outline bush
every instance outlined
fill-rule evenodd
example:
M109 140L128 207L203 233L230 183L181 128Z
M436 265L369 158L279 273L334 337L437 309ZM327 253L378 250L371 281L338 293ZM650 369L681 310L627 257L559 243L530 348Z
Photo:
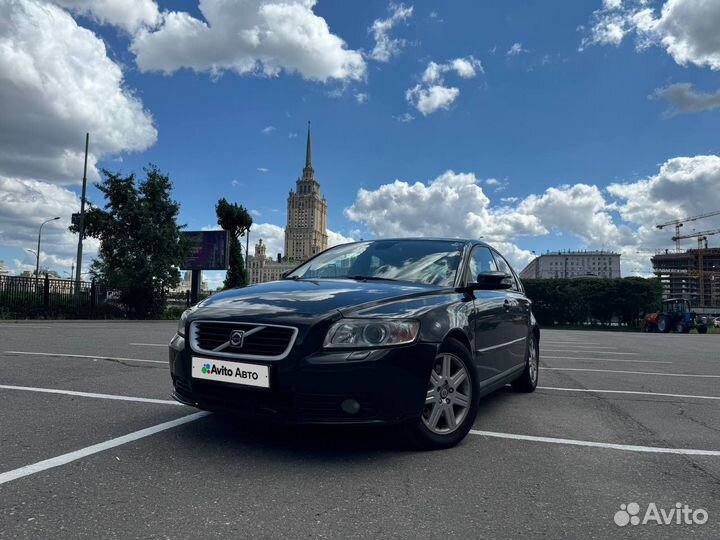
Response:
M533 311L538 322L543 326L597 324L604 326L614 321L627 326L638 327L643 316L659 309L662 298L662 289L659 280L634 277L610 279L539 279L523 280L527 295L533 302Z
M187 308L174 306L166 308L162 315L162 319L167 320L179 320L182 314Z

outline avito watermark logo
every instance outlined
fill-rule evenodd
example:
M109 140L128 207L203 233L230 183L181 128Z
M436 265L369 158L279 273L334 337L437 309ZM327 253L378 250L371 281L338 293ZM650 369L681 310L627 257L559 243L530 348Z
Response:
M638 503L632 502L632 503L620 505L620 511L616 512L614 516L614 522L619 526L647 524L668 525L704 525L708 520L709 516L707 511L703 509L692 509L688 505L679 502L669 509L664 508L660 508L654 503L649 503L641 518L641 508Z

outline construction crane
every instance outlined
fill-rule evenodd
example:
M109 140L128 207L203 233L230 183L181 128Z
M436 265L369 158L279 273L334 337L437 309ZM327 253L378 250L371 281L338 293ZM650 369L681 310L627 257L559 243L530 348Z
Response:
M673 241L677 242L682 239L697 238L698 242L698 249L702 249L702 243L705 242L705 248L707 248L707 236L711 235L720 234L720 229L714 229L710 230L695 232L691 234L674 236L672 239Z
M720 210L718 210L682 219L677 219L669 221L668 222L656 225L656 228L661 230L665 227L670 226L675 226L675 235L672 240L676 243L676 249L679 250L679 240L683 238L689 238L697 236L696 234L689 236L680 236L680 229L684 223L690 222L709 217L720 215Z

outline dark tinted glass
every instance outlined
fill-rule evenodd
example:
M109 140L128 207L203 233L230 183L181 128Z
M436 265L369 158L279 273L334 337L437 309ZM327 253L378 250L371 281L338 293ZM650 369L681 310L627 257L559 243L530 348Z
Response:
M481 246L476 246L473 250L470 257L466 279L468 281L476 281L478 273L492 271L497 271L497 267L490 251L487 247Z
M514 273L509 264L505 261L506 260L495 251L495 258L498 268L498 270L504 272L510 276L510 280L509 280L512 284L512 288L516 290L520 290L519 286Z
M448 286L453 285L464 247L464 242L432 240L378 240L337 246L328 250L301 266L288 276L307 279L336 278L363 276Z

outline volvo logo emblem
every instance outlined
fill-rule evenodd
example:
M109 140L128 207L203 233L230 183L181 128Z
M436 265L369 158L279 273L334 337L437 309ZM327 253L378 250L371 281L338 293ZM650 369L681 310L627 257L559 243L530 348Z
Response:
M233 347L242 348L245 336L245 332L241 330L232 330L230 337L230 343Z

